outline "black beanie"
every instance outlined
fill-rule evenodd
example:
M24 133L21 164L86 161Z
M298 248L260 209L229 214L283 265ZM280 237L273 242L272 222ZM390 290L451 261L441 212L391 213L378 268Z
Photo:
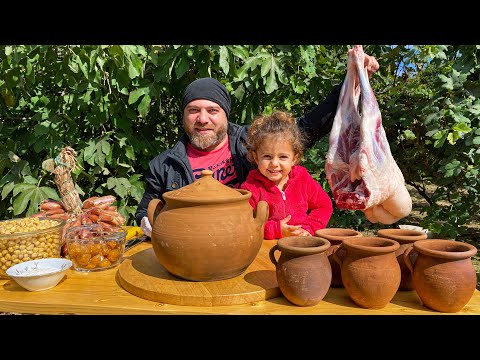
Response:
M224 85L214 78L207 77L198 79L190 83L185 90L183 97L182 104L182 113L185 108L190 101L197 99L206 99L212 101L216 103L222 107L226 114L228 119L231 106L231 100L227 90Z

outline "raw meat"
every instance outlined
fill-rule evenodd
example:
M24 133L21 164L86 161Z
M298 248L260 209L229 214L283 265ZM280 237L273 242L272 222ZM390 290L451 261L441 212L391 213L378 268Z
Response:
M364 54L362 46L358 45L349 51L347 63L347 75L341 90L338 107L329 139L329 149L326 156L325 170L327 179L332 190L335 203L339 209L362 210L369 222L376 223L391 224L410 214L412 206L411 198L406 188L403 175L392 156L382 123L379 107L369 82L367 71L364 66ZM354 84L356 76L359 81L359 86Z

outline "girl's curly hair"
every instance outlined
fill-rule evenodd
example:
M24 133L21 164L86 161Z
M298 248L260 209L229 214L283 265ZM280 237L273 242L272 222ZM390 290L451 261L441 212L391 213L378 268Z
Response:
M248 132L246 143L248 152L247 157L250 162L255 163L253 154L264 141L271 140L272 136L277 141L290 141L293 148L294 154L298 155L298 164L303 156L305 139L303 134L298 127L295 118L288 112L276 110L270 115L257 115L250 126Z

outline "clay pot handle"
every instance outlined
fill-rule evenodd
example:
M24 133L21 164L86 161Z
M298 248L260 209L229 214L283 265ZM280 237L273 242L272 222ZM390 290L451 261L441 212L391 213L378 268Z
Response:
M404 262L407 267L410 271L412 275L414 271L413 264L409 256L410 252L414 249L413 246L410 246L404 251L403 256Z
M269 254L269 256L272 263L276 266L277 266L277 261L274 255L274 253L277 249L278 251L278 245L276 244L270 249Z
M342 244L334 249L332 253L332 255L333 259L337 262L340 267L341 267L343 262L341 258L336 254L339 249L340 249L343 244L342 242Z
M152 199L149 203L147 210L147 216L151 226L153 228L155 220L158 215L163 207L163 202L159 199Z

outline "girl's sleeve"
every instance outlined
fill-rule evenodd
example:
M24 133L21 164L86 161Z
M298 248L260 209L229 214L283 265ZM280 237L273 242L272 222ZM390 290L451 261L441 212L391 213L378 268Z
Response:
M309 175L306 180L306 189L308 196L308 205L309 213L305 225L311 229L306 228L313 236L315 231L326 227L330 219L333 212L333 207L332 202L327 192L325 192L319 183Z
M272 220L267 220L265 224L264 235L264 239L269 240L282 238L282 233L280 223L280 221Z
M264 239L268 239L268 240L281 238L282 236L280 222L272 220L267 220L265 224L264 233ZM241 184L240 188L246 190L250 191L252 195L249 200L249 202L252 207L256 211L258 203L260 200L260 192L258 188L251 183L245 182Z
M252 195L251 196L249 200L250 205L252 206L255 211L256 211L258 202L259 200L259 192L257 188L252 184L246 181L240 185L240 188L246 190L250 191Z

